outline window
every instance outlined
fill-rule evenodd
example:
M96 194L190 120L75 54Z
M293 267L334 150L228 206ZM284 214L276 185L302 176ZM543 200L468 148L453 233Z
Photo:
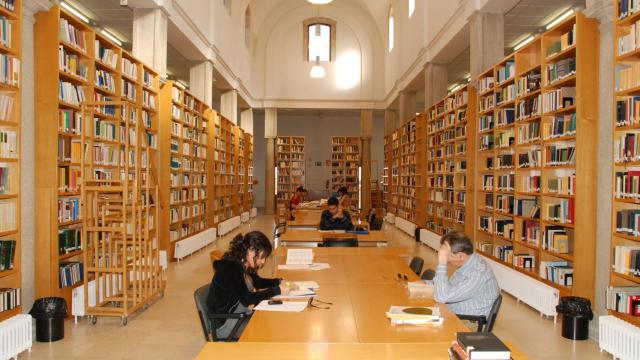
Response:
M394 12L393 8L390 8L388 20L388 50L390 53L393 49L394 45Z
M303 30L304 34L303 39L303 58L305 61L314 62L318 57L320 62L321 61L325 62L334 61L335 59L336 21L326 18L314 18L303 21Z
M251 43L251 18L250 7L248 4L245 11L245 20L244 39L245 45L248 49L249 48Z
M415 11L416 1L414 0L408 0L408 15L410 19Z

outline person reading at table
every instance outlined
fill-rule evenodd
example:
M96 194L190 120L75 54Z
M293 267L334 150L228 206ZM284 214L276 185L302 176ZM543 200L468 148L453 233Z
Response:
M441 246L438 252L438 264L433 282L434 286L434 298L437 302L444 303L455 313L461 315L481 315L488 316L493 304L500 292L499 286L491 269L485 260L479 255L474 253L473 244L466 234L454 231L448 233L441 238ZM448 263L457 269L449 279L447 272Z
M294 194L291 198L289 202L289 206L290 210L293 210L302 202L305 190L302 186L301 186L296 189L296 190Z
M210 287L207 303L208 308L211 313L251 313L250 306L255 305L262 301L281 294L285 295L297 287L280 279L271 279L263 278L258 275L258 270L264 266L266 260L272 252L272 246L269 240L262 232L252 231L245 235L239 234L230 242L229 249L223 254L221 259L213 263L215 271ZM217 338L226 339L230 334L238 320L234 319L222 320L216 319L215 325Z
M320 230L353 230L354 226L351 220L349 213L344 211L339 205L339 200L336 198L330 198L327 203L329 209L322 211L320 226Z

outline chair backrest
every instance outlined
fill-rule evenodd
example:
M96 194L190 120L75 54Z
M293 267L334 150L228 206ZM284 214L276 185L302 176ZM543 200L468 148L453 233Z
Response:
M499 310L501 306L502 299L502 295L500 293L493 304L490 312L487 318L487 322L483 330L483 332L492 332L493 327L495 323Z
M374 217L373 221L368 224L370 224L369 227L370 230L381 230L382 228L383 223L383 219L375 217Z
M358 247L358 243L357 238L337 237L339 238L331 237L326 237L328 238L323 238L323 246L326 247Z
M207 299L209 292L210 284L207 284L195 290L194 295L195 303L197 308L201 323L205 339L205 341L212 341L213 327L209 318L208 315Z
M279 223L274 229L274 239L279 237L286 232L286 223Z
M433 280L433 279L435 276L435 271L432 269L428 269L424 271L420 277L423 280Z
M411 262L410 262L409 266L414 273L416 273L416 275L420 276L424 264L424 260L420 257L415 256L417 257L412 258Z
M367 222L371 225L374 221L376 217L376 213L374 209L371 209L369 212L367 219Z

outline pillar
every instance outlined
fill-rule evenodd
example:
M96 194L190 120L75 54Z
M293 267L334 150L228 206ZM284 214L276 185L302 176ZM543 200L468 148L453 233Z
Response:
M254 119L253 116L253 110L254 109L250 108L249 109L242 111L240 115L241 122L240 123L241 128L247 133L254 135L253 134Z
M205 61L190 68L190 79L189 84L191 93L201 100L210 107L212 107L213 95L213 64L209 61Z
M386 136L392 133L396 130L398 126L397 122L396 117L397 112L395 110L391 109L386 109L384 115L384 135Z
M504 57L504 18L502 13L497 13L477 11L470 17L469 25L470 31L470 70L471 78L474 79L488 68L496 63Z
M399 120L400 124L404 123L415 117L416 111L416 91L411 91L404 90L399 92Z
M167 63L167 15L161 8L134 8L133 15L133 34L132 49L133 55L156 70L162 77L166 77Z
M360 197L362 213L366 214L371 207L371 143L373 135L373 110L361 110L360 123L361 150L362 154L361 161L362 172L361 189L361 197Z
M276 164L275 155L275 143L277 135L277 108L265 108L265 131L266 147L265 152L266 156L265 177L265 215L273 215L276 207L275 185L275 168Z
M223 116L233 123L237 125L237 90L232 89L225 92L221 95L220 102L221 112Z
M421 110L426 111L431 106L446 96L447 92L447 83L448 79L447 74L447 64L426 63L424 67L425 89L425 109Z

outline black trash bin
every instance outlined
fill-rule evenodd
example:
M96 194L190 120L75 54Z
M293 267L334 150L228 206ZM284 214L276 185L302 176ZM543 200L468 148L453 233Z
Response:
M67 315L67 305L65 299L58 297L45 297L36 300L30 312L32 316L36 321L36 340L40 342L51 342L60 340L64 338L64 320Z
M556 308L557 312L563 315L562 324L562 337L572 340L584 340L588 339L588 333L589 321L593 319L593 313L589 299L578 297L562 297Z

